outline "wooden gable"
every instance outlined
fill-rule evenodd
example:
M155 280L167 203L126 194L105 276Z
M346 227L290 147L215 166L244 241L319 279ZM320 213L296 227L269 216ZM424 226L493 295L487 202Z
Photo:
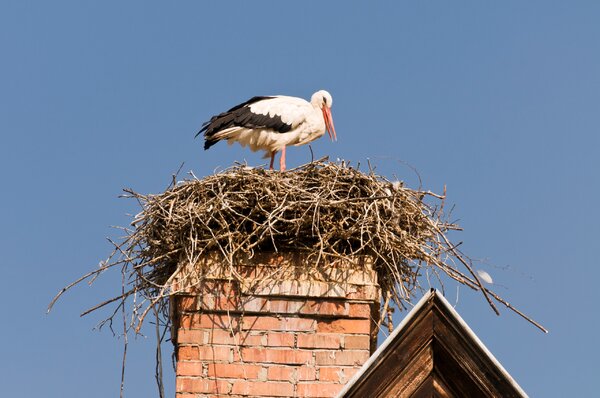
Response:
M445 397L528 397L525 393L481 342L441 294L432 289L413 309L399 326L339 394L337 398L392 397Z

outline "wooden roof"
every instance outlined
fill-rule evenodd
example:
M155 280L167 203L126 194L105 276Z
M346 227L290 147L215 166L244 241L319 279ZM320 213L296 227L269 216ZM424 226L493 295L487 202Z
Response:
M339 394L336 398L430 397L527 397L527 395L477 337L442 295L437 291L432 289L419 302L396 329L370 358Z

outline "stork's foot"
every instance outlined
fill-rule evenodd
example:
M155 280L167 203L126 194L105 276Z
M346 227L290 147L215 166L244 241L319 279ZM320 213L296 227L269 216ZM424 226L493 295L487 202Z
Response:
M271 155L269 170L273 170L274 169L273 165L274 165L275 152L272 152Z
M286 147L284 146L281 151L280 164L280 171L283 172L286 170L286 166L285 162L286 156Z

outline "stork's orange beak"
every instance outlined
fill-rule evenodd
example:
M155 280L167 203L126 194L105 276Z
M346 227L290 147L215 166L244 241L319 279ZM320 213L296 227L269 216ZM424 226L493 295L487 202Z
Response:
M332 117L330 108L326 106L323 106L322 110L325 123L326 127L326 129L332 141L336 141L338 139L337 138Z

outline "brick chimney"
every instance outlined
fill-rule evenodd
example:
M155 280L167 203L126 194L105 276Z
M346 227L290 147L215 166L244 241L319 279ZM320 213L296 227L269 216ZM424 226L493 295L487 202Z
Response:
M376 346L375 324L379 313L379 288L370 260L362 257L352 264L343 261L322 265L316 270L304 256L294 253L257 254L251 259L240 261L232 267L226 266L216 256L204 258L201 262L184 270L185 276L174 282L174 287L181 292L172 296L173 334L177 361L176 376L176 398L223 397L334 397L368 358ZM203 277L196 275L201 268Z

